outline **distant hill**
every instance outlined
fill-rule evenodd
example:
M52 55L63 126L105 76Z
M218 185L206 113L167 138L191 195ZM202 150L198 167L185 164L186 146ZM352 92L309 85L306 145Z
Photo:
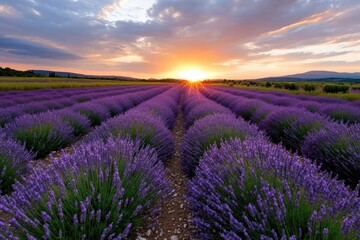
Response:
M121 76L99 75L91 75L81 74L69 72L62 72L46 70L30 70L33 71L33 72L42 76L61 77L80 78L93 78L108 79L127 80L137 80L139 79L135 78L125 76Z
M303 73L290 75L284 76L287 77L293 78L310 79L314 79L333 78L345 78L360 79L360 72L349 73L345 72L341 72L323 71L310 71Z
M38 76L38 75L30 70L26 71L21 71L9 68L10 67L6 67L4 68L0 67L0 76L7 76L27 77L34 77Z
M360 72L350 73L343 72L321 71L310 71L308 72L284 76L274 77L270 77L258 79L256 80L263 81L284 81L295 82L306 81L327 82L354 82L359 83L360 81Z
M87 75L81 74L80 74L69 72L61 72L46 70L30 70L37 74L43 76L48 76L52 74L54 74L58 77L82 77L82 78L86 76Z

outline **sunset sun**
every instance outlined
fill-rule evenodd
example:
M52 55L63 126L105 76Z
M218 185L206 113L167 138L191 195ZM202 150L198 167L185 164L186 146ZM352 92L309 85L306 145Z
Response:
M196 70L192 69L194 70L189 70L183 71L178 73L178 78L184 79L189 81L192 82L197 82L205 79L208 78L209 75L207 73L200 70Z

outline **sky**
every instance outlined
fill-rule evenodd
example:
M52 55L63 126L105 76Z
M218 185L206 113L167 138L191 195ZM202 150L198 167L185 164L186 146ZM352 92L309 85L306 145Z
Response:
M0 65L24 70L29 69L43 69L101 75L118 75L148 78L180 77L184 73L202 74L207 78L226 78L239 79L278 76L315 70L324 70L344 72L360 72L360 0L354 0L60 0L0 0Z

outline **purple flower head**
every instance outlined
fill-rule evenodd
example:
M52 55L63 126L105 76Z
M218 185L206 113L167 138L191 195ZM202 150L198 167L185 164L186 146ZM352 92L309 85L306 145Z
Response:
M99 104L95 102L85 102L87 103L78 104L71 107L72 110L81 114L85 115L91 122L92 127L93 126L102 124L101 123L101 122L106 120L111 117L110 116L109 110L103 105Z
M5 194L12 190L12 184L17 180L24 174L29 171L29 161L35 157L27 151L24 146L21 145L11 139L7 139L4 134L0 132L0 193Z
M65 122L69 124L72 128L75 136L79 136L88 132L89 131L91 127L91 123L89 119L85 116L77 112L75 112L70 109L67 108L56 112L57 115Z
M319 113L326 115L336 120L350 124L360 123L360 108L354 107L344 104L325 104L327 105L323 105L319 110Z
M196 121L201 119L209 115L215 114L232 114L232 112L228 109L212 101L207 101L193 107L185 116L185 127L188 128L196 122Z
M117 138L108 140L106 144L100 141L80 145L74 149L72 154L65 153L46 169L38 169L22 183L15 183L13 194L1 199L1 210L14 219L11 223L11 228L6 231L0 226L0 232L4 234L7 239L24 238L29 235L39 239L49 234L48 238L57 238L60 232L63 238L72 239L81 239L84 234L90 239L99 239L103 233L106 238L112 234L117 235L126 233L124 237L139 226L145 217L157 217L151 213L170 192L169 183L166 179L164 166L157 159L156 152L149 148L140 148L140 143ZM55 198L52 202L53 211L47 213L42 210L49 198ZM116 174L122 181L112 180ZM105 173L102 179L98 176L100 171ZM74 193L75 187L79 193ZM97 201L100 195L102 201ZM128 229L129 224L134 228ZM117 220L122 217L122 221Z
M282 142L286 147L294 151L299 150L303 141L307 135L313 131L319 130L323 128L331 122L324 117L320 115L315 113L311 113L303 109L291 108L285 107L271 113L261 122L260 127L262 129L269 135L272 140L276 143Z
M4 131L8 136L21 143L25 145L26 149L35 152L37 158L43 157L52 151L57 150L65 146L69 143L74 139L73 131L70 125L62 120L59 115L53 112L47 112L33 115L24 115L18 118L14 121L6 126Z
M174 141L171 133L164 125L161 119L157 118L146 112L135 111L131 111L131 113L118 116L104 123L96 129L84 139L84 142L89 142L100 139L106 142L109 137L114 136L121 136L141 141L143 146L150 146L156 149L159 159L166 161L171 158L174 148Z
M185 139L182 150L183 154L181 162L183 169L188 176L192 177L197 166L199 159L207 149L211 147L213 144L219 146L222 141L226 141L233 138L239 138L243 140L248 137L261 135L256 126L250 124L241 119L237 119L233 114L214 114L203 118L195 123L187 132L184 139Z
M360 180L359 170L360 172L360 124L356 124L349 126L345 124L340 124L334 123L319 131L314 132L308 135L302 145L302 154L306 157L315 160L319 164L321 164L324 169L332 171L336 175L343 179L348 183L354 186L358 184Z
M187 197L190 209L194 217L193 222L197 228L200 236L209 239L219 239L223 236L231 236L231 239L256 239L290 239L302 239L302 236L308 236L312 239L321 239L325 234L336 239L352 239L353 233L360 232L353 220L346 224L348 234L342 226L344 217L359 214L359 199L356 191L351 191L341 182L334 180L327 174L321 173L317 167L308 160L293 156L280 146L271 144L264 138L255 137L244 140L236 139L221 143L220 149L215 145L205 153L188 188ZM340 207L337 204L341 202L347 202ZM298 198L298 202L291 200Z

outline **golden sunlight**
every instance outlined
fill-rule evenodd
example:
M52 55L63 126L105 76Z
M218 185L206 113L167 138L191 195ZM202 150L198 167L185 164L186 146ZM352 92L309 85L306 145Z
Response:
M191 82L197 82L205 79L209 77L209 76L210 75L205 72L198 70L186 70L188 71L183 71L178 73L178 78L187 80Z

